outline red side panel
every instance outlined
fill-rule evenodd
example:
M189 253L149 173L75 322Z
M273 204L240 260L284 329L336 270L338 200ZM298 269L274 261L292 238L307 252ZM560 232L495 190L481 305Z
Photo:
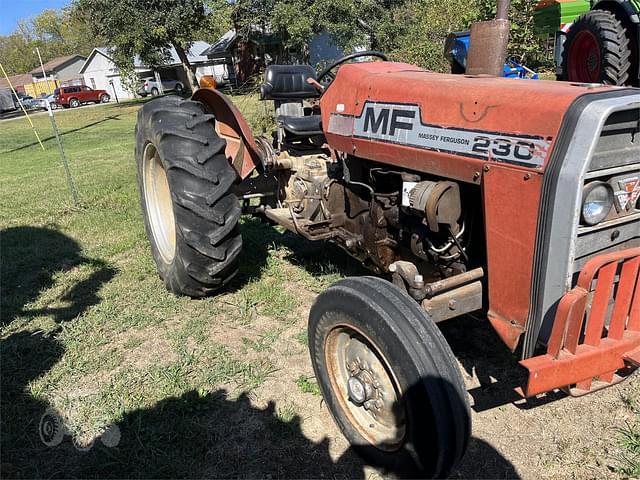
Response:
M525 172L515 168L502 165L493 165L483 175L483 191L488 264L489 268L488 284L489 306L488 318L497 332L508 347L513 350L516 346L528 315L537 220L542 182L542 174Z

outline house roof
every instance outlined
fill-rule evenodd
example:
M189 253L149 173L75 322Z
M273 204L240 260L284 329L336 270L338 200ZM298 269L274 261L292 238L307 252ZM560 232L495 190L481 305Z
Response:
M197 54L196 52L202 52L212 46L210 44L204 41L194 41L191 46L187 52L187 57L190 63L206 62L208 60L207 56L201 53ZM167 65L182 64L174 48L172 46L169 51L171 58Z
M15 88L24 86L24 85L32 83L32 74L21 74L19 75L10 76L9 78L11 85ZM5 77L0 77L0 89L9 88L9 84Z
M196 63L205 62L209 60L207 57L201 54L199 55L194 53L201 51L210 47L211 45L203 41L194 41L187 53L187 57L190 63ZM84 73L86 69L98 52L112 61L113 61L108 48L104 47L96 47L88 57L80 70L80 73ZM169 52L170 58L163 66L181 65L181 62L174 47L170 47ZM142 63L142 62L137 54L134 58L134 68L149 68L149 66Z
M75 54L77 55L72 55L57 57L47 62L43 65L45 72L55 72L78 60L82 61L86 60L86 57ZM42 73L42 69L40 66L29 72L30 74L37 75Z
M228 31L213 44L200 53L200 55L212 58L220 57L228 55L232 46L235 42L237 40L238 36L235 30L232 29Z

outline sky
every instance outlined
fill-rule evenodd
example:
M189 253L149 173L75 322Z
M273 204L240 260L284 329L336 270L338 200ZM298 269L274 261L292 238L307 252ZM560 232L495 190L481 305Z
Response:
M47 9L55 9L63 7L71 3L71 0L0 0L0 31L0 35L7 35L11 33L16 29L18 21L24 19L35 16Z

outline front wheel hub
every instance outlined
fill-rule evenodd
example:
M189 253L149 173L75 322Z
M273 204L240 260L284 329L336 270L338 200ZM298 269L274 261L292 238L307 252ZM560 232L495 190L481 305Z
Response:
M350 377L347 383L347 389L349 397L356 405L363 405L366 407L367 402L374 397L374 388L371 376L368 372L363 371L356 375Z
M385 451L395 451L401 446L405 436L405 425L404 404L401 391L393 371L379 349L361 332L346 325L334 329L328 336L325 347L329 379L337 395L340 406L357 432L378 449Z

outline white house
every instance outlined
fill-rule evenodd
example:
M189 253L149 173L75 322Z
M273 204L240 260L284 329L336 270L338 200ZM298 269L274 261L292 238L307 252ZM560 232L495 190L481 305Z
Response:
M110 56L106 48L100 47L93 50L80 70L80 73L84 76L85 84L91 88L107 90L111 94L116 96L120 99L135 98L135 92L131 92L124 87L120 73L113 60Z
M93 50L79 72L84 76L85 82L89 87L106 90L120 98L135 98L135 92L131 92L126 89L119 71L109 53L107 48L101 47ZM181 63L175 50L172 46L169 50L170 57L165 64L157 69L163 79L178 79L185 85L189 85ZM194 52L201 52L211 45L201 41L195 41L187 53L187 57L192 66L196 67L196 75L199 79L202 75L209 74L209 67L213 62L206 57ZM152 68L142 63L137 55L134 59L134 66L136 74L141 78L154 76Z

